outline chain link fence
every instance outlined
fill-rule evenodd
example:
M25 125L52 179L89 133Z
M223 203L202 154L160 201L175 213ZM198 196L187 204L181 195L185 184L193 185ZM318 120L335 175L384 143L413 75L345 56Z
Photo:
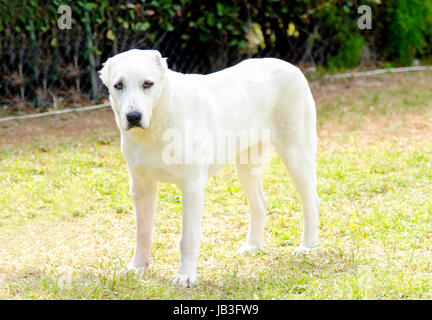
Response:
M193 15L199 15L199 6L195 6L195 11L189 12L187 8L175 8L174 17L171 24L162 26L163 22L158 23L153 5L145 3L138 4L119 4L113 7L102 20L92 17L92 10L83 10L80 16L75 15L70 29L62 29L52 20L50 24L41 27L40 22L44 20L44 15L53 15L52 4L39 6L32 19L25 21L11 19L3 23L0 32L0 109L9 113L19 114L50 109L87 105L102 102L106 96L105 90L96 73L107 58L123 51L135 48L159 50L168 60L169 67L173 70L185 73L209 73L233 65L246 58L255 57L277 57L301 66L319 65L325 62L328 57L335 54L338 48L332 42L330 38L324 40L318 33L318 25L300 26L287 25L287 36L283 45L274 45L273 35L249 19L245 30L238 30L238 34L244 34L245 41L234 50L226 45L229 41L221 43L213 42L211 38L204 41L200 36L193 38L195 33ZM248 16L250 8L245 5L243 15ZM133 15L136 22L131 24L128 19ZM56 12L54 16L61 18L61 12ZM211 55L213 48L218 48Z

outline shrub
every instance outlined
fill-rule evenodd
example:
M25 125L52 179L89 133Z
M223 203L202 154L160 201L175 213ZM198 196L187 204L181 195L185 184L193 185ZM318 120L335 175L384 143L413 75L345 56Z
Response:
M360 35L355 35L344 42L336 55L329 58L329 66L332 68L355 68L360 64L361 60L362 52L363 48L366 44L365 40Z
M387 30L382 30L388 34L388 41L386 47L386 53L385 57L390 60L395 60L402 64L407 65L411 64L413 59L421 56L426 52L430 52L431 48L432 28L432 2L421 0L390 0L386 8L387 13L390 17L390 23Z

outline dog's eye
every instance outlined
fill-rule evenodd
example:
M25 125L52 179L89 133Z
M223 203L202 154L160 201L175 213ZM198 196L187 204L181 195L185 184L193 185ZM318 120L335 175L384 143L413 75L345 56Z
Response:
M123 83L122 82L118 82L118 83L114 85L115 88L119 90L123 89Z
M143 84L143 88L145 89L150 88L153 84L153 82L149 81L145 81Z

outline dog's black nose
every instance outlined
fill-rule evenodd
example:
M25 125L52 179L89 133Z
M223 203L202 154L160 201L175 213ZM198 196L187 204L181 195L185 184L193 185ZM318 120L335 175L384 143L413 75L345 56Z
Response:
M128 121L131 126L138 126L140 125L141 117L142 119L142 114L139 112L133 111L135 112L131 112L126 115Z

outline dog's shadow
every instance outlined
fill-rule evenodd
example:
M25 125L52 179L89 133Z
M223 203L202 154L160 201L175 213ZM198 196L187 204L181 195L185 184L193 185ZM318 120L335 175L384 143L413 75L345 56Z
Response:
M296 294L301 294L310 283L340 276L344 274L356 275L360 271L361 267L354 254L340 248L327 246L322 246L309 253L294 253L293 249L283 248L270 248L253 256L247 257L240 256L236 258L243 263L226 264L227 268L220 271L221 275L210 279L201 274L199 288L198 289L215 293L242 292L240 298L260 298L259 292L268 292L274 290L275 293L282 288ZM226 295L225 298L229 299L231 295ZM255 297L254 292L257 293Z

